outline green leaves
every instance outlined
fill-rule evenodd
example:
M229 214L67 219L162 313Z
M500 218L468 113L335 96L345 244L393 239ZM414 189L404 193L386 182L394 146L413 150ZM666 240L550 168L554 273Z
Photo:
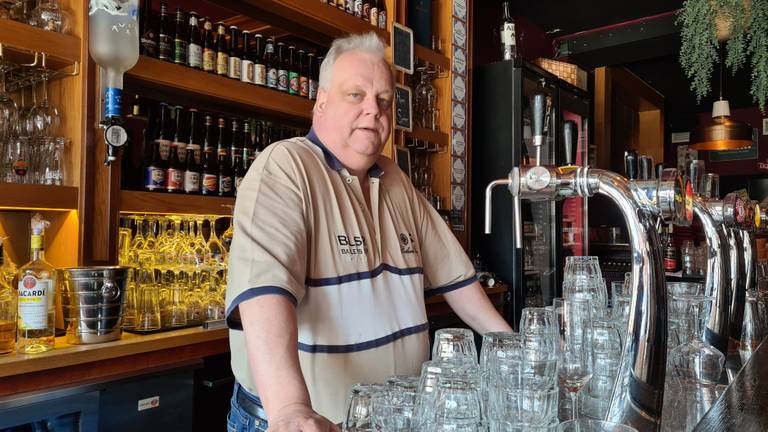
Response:
M680 62L686 76L691 80L691 89L695 94L699 103L711 91L710 77L714 68L714 63L718 60L716 31L714 23L714 11L709 0L685 0L683 7L676 21L677 25L681 26L681 39Z
M768 0L752 0L751 16L749 22L749 46L748 48L749 54L753 56L751 60L752 72L751 76L752 80L751 92L753 99L759 106L761 111L765 113L766 109L766 101L768 98Z

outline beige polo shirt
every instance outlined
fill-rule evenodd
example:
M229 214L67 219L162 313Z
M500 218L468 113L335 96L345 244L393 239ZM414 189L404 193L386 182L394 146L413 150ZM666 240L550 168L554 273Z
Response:
M336 423L344 420L348 391L353 384L381 382L393 374L418 374L422 363L429 358L428 324L424 301L425 297L465 287L475 280L473 267L447 225L392 161L383 156L368 172L371 209L366 205L358 178L350 174L310 131L309 136L282 141L269 146L256 160L241 184L235 208L234 235L229 258L227 309L233 372L236 378L249 392L258 395L250 370L238 307L239 303L261 295L285 295L296 305L299 359L314 409Z

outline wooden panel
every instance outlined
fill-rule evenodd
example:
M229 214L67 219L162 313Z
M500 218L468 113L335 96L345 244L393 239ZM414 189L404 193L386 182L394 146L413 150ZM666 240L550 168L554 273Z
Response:
M611 79L614 86L619 87L627 103L638 111L652 110L664 107L664 96L637 76L624 67L611 67Z
M443 149L447 149L450 144L450 138L447 133L445 133L439 130L435 131L421 127L415 126L412 132L406 134L412 138L426 141L430 143L438 144Z
M606 67L595 68L594 113L595 118L594 139L594 143L596 150L596 155L597 167L603 169L610 169L611 165L611 126L612 100L611 69Z
M426 61L433 65L437 65L441 69L446 72L450 67L450 59L444 55L430 49L424 47L418 44L414 44L414 55L417 59L421 59Z
M134 213L151 213L174 214L231 215L231 209L224 205L234 205L234 198L193 195L167 194L163 193L128 191L121 191L120 196L120 211Z
M77 211L70 211L65 213L43 212L42 216L52 224L46 232L46 259L57 268L78 266L79 260L79 255L76 247L78 240L79 223Z
M51 62L47 66L56 68L61 67L66 63L80 61L80 39L76 37L59 33L42 30L29 25L6 19L0 19L0 41L6 50L5 54L9 59L14 60L14 55L22 55L22 62L28 63L31 57L23 51L42 52L49 54ZM81 17L74 18L81 19Z
M5 183L0 183L0 209L39 209L62 210L75 210L78 206L78 188L69 186L32 185Z
M662 109L642 111L638 113L639 117L638 144L637 149L640 154L648 155L653 157L654 163L663 163L664 159L664 117Z
M313 102L307 99L281 92L200 71L190 68L147 57L141 56L136 66L127 72L126 81L128 85L140 88L148 87L159 92L169 92L175 94L183 92L198 96L208 101L213 100L231 105L237 105L270 114L275 114L302 119L311 119Z

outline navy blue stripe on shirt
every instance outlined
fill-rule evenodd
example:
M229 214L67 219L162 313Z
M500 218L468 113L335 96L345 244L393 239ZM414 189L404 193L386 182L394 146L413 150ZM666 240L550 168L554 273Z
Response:
M372 270L332 277L315 279L311 278L306 279L305 284L309 287L317 287L339 285L345 283L376 278L385 271L398 275L404 276L418 274L423 274L423 267L400 268L387 264L381 264Z
M227 326L231 329L236 330L241 330L243 329L241 320L239 318L235 319L231 315L239 306L243 302L259 296L271 294L285 296L293 303L294 307L297 306L297 299L291 292L281 287L273 286L262 286L258 287L250 288L236 296L225 313Z
M425 291L425 298L433 297L434 296L443 294L465 287L477 281L477 276L473 276L466 280L458 282L448 285L441 287L436 288Z
M341 345L310 345L299 342L298 349L303 352L310 353L330 353L332 354L357 352L371 349L386 345L401 338L426 331L429 326L428 322L403 329L388 335L372 340L355 344Z

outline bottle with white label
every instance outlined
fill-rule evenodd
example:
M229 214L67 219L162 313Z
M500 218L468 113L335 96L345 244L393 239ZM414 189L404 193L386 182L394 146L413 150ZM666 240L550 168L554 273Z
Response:
M510 11L510 5L508 1L503 1L503 12L501 28L500 27L501 44L503 56L503 60L513 60L517 55L516 37L515 24Z
M30 262L20 268L18 274L17 352L22 353L40 353L53 349L55 342L55 321L56 269L44 259L44 231L49 226L49 222L42 219L41 214L35 214L32 218L31 223Z

